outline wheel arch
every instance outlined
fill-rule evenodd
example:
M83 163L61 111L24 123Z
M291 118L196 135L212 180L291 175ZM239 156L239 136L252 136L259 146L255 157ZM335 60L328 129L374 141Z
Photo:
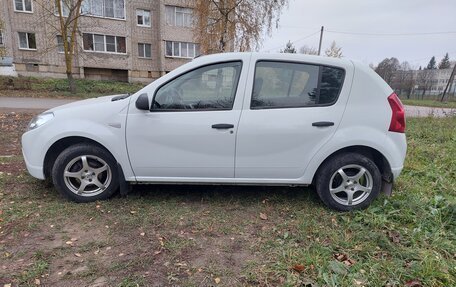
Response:
M379 169L383 180L389 182L393 181L393 176L390 164L385 156L381 152L374 148L368 146L360 145L354 145L352 146L348 146L340 149L332 153L328 156L321 162L313 176L312 184L314 184L317 175L320 171L323 165L328 161L334 157L341 154L346 153L357 153L365 156L373 160L376 165Z
M60 139L53 143L48 149L45 155L43 165L43 170L45 178L48 179L51 177L52 169L55 162L60 153L67 148L74 145L84 143L88 144L92 144L104 149L120 164L112 152L102 144L95 140L86 137L80 136L69 136Z

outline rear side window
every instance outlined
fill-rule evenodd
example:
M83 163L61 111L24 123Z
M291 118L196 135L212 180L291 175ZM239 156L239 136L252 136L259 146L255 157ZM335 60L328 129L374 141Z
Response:
M344 75L344 70L339 68L305 64L280 62L259 61L256 65L254 85L251 104L251 109L284 108L317 106L329 105L335 103L342 87Z

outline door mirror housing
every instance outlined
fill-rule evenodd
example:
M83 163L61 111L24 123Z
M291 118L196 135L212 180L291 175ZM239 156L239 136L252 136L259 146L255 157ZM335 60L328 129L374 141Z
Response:
M149 111L150 109L150 107L148 95L147 93L142 93L137 99L135 104L137 109L141 110L145 110Z

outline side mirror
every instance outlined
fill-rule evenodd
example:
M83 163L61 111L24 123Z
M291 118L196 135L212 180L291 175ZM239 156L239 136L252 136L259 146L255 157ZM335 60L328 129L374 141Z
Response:
M135 104L137 109L142 110L150 110L150 107L148 95L147 93L142 93L137 99Z

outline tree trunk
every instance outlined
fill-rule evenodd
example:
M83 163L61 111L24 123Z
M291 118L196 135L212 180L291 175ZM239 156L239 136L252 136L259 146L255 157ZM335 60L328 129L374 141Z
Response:
M67 72L66 75L67 73L67 78L69 86L69 89L71 93L75 93L76 92L76 88L75 83L73 76L71 72Z

